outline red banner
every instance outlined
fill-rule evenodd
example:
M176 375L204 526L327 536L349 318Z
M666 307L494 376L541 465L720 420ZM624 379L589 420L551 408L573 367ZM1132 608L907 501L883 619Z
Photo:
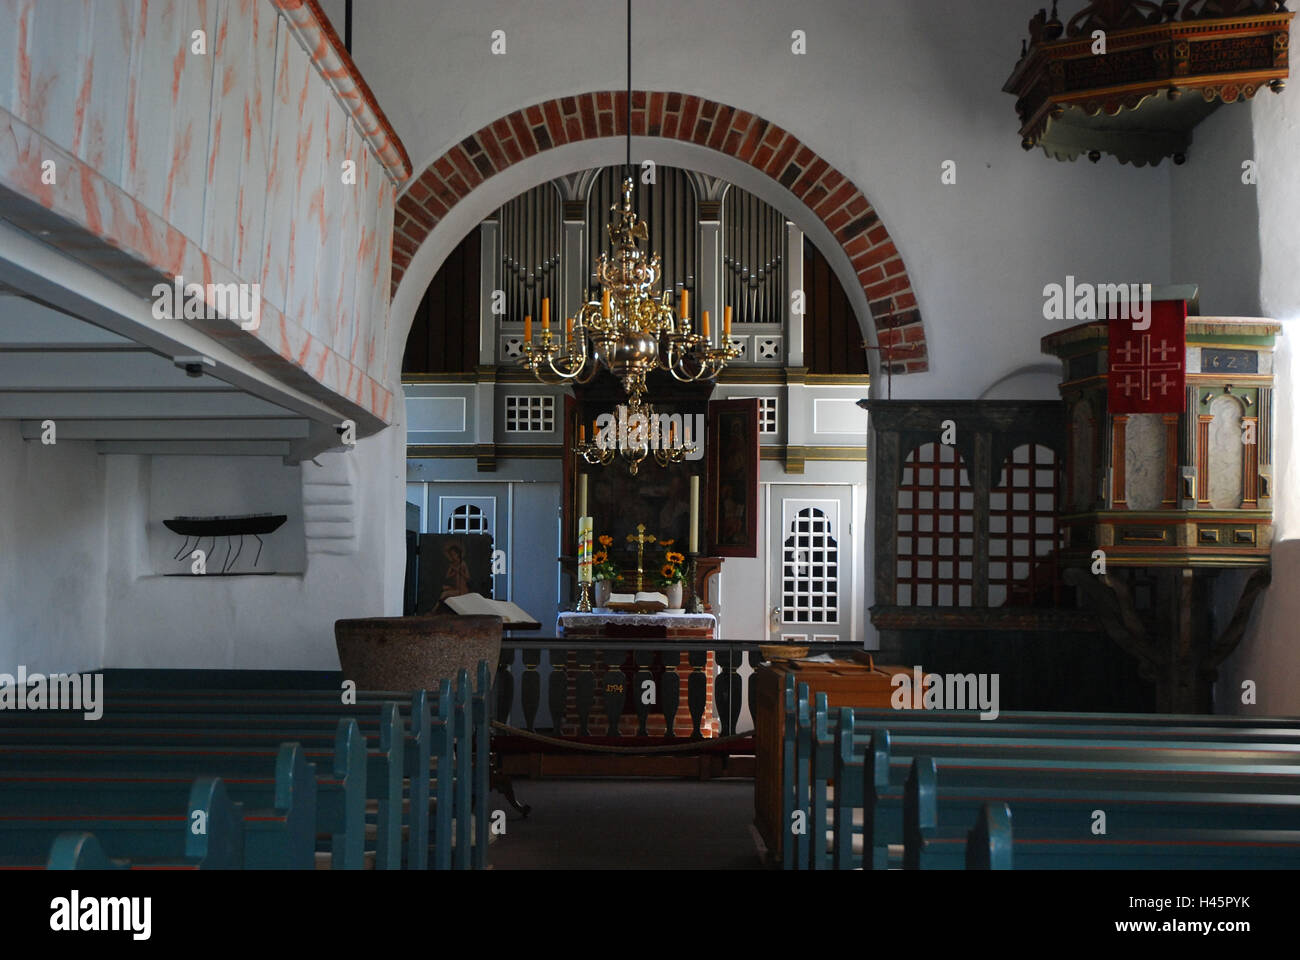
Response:
M1185 411L1185 336L1186 302L1180 300L1152 301L1148 326L1138 319L1110 319L1108 349L1108 403L1110 413L1180 413Z

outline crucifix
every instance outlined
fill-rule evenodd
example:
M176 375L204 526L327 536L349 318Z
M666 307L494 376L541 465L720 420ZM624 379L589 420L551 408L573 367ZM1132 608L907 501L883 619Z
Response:
M637 525L637 535L628 534L626 538L629 543L636 542L637 548L636 591L640 593L643 589L643 558L645 543L655 543L657 536L645 534L645 524L641 523Z

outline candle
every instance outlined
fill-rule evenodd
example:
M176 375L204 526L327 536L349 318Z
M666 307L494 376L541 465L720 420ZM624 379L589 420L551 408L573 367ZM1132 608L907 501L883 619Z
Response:
M681 295L679 317L684 320L689 319L689 290L683 287Z
M676 447L676 439L675 422L670 421L669 438L669 447Z
M574 318L569 316L566 320L566 339L571 339L574 325Z
M700 479L699 475L693 474L690 478L689 545L689 552L695 555L698 551L698 524Z
M585 516L587 511L588 489L588 475L582 472L579 476L579 488L578 492L579 496L578 507L580 516Z
M580 424L579 427L580 432L579 436L579 440L580 444L585 444L586 437L585 434L585 424Z
M724 337L729 338L731 333L732 315L732 307L729 305L725 307L724 314Z
M542 302L542 326L544 332L549 332L550 326L550 315L549 298L544 298Z
M592 562L592 533L593 527L592 518L588 516L579 516L579 582L591 583L593 579Z
M525 342L531 342L533 338L532 335L532 319L530 315L526 315L524 321L524 338Z
M701 331L704 338L709 339L710 337L710 314L708 310L704 310L702 313L702 318Z
M602 293L601 310L603 318L608 319L611 315L611 297L609 289L605 288Z

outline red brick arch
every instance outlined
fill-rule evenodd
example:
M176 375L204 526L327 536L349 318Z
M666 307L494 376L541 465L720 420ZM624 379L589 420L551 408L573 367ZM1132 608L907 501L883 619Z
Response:
M894 372L920 372L928 369L925 334L911 278L882 220L859 188L786 130L749 112L691 95L673 92L632 91L632 135L689 141L741 160L780 183L817 216L836 238L854 267L870 308L881 347L895 347ZM419 247L450 209L493 175L533 155L562 144L626 135L626 91L602 91L533 104L476 131L429 165L398 200L394 220L392 282L394 291Z

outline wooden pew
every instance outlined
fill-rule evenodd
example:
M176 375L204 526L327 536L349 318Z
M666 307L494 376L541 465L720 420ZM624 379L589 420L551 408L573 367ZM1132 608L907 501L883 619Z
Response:
M46 865L47 870L106 870L127 869L131 866L128 861L109 858L93 834L85 832L66 832L57 836L52 845Z
M430 700L432 711L428 725L421 720L410 723L417 737L428 741L427 749L417 742L407 744L407 770L430 769L429 781L411 786L411 808L426 811L431 791L435 799L435 868L450 868L453 845L457 868L485 868L490 827L489 786L490 712L492 672L485 660L478 663L476 686L470 689L467 670L458 674L456 701L452 704L447 680ZM161 692L118 671L109 689L115 709L213 712L283 710L298 713L338 713L352 708L340 702L340 690L331 688L283 690L265 689L262 685L275 674L262 671L219 671L225 688L208 688L196 683L193 673L168 671L167 681L177 688ZM407 862L421 868L427 864L427 822L410 823ZM356 691L357 705L406 696L395 692ZM422 718L424 713L412 697L410 711L403 710L408 717ZM159 680L154 671L144 674L151 683ZM451 824L456 824L455 845L451 844ZM246 686L232 686L231 680L245 680ZM451 772L438 778L437 769ZM437 767L430 767L429 758L435 759Z
M1035 724L978 721L970 714L949 713L940 723L912 722L908 734L898 739L898 752L905 757L919 750L996 757L1088 760L1097 757L1156 765L1179 763L1195 781L1195 761L1217 765L1295 765L1300 757L1292 730L1275 721L1265 725L1266 744L1246 740L1244 724L1233 725L1237 739L1209 740L1217 731L1204 723L1188 725L1181 716L1172 731L1153 724L1087 723L1048 724L1041 732ZM801 685L796 699L792 680L784 693L795 706L786 711L787 718L796 717L793 730L787 729L784 748L796 755L794 764L786 763L784 822L790 823L793 810L805 811L806 833L785 846L789 866L793 847L794 866L821 868L828 864L822 844L808 842L823 821L826 786L833 776L837 787L832 829L834 858L840 868L858 865L853 851L854 813L866 820L864 787L870 767L864 752L873 723L856 723L851 710L847 712L849 726L861 731L861 742L835 750L838 725L821 700L816 711L807 710L807 687ZM904 722L926 711L866 711L868 717ZM1107 733L1109 740L1062 739L1063 735L1086 730ZM907 763L886 763L895 784L901 786L907 774ZM1164 767L1141 774L1133 767L1131 774L1161 776ZM922 736L928 729L940 732L939 736ZM885 854L878 845L875 850L877 861ZM1174 740L1171 736L1198 738Z
M64 830L63 821L97 822L103 817L127 816L138 812L184 808L193 780L185 775L131 772L92 773L70 769L59 772L29 772L0 774L0 821L18 823L25 817L40 819L49 825L41 830L26 826L19 836L6 826L0 826L0 851L9 856L42 856L51 843ZM243 865L250 868L309 869L314 865L316 814L315 772L298 744L282 744L273 767L265 767L259 775L224 780L226 791L243 812ZM133 851L114 849L109 837L110 853L125 857Z
M383 836L394 850L404 823L407 833L405 867L412 869L429 868L429 815L431 794L435 803L434 868L446 869L451 867L452 784L450 776L438 777L437 770L450 771L453 761L453 708L450 681L443 680L437 692L415 691L407 700L398 692L358 692L355 704L343 704L337 691L317 690L206 689L194 688L175 691L124 690L113 695L114 710L165 715L255 717L270 715L274 722L320 723L337 716L352 716L370 739L386 737L385 730L402 730L402 769L410 779L405 814L383 815ZM389 784L392 771L384 759L372 765L370 780ZM382 720L385 703L396 702L402 723ZM420 770L429 771L426 776L416 775Z
M966 869L1194 869L1293 868L1300 860L1300 831L1163 831L1139 838L1053 839L1025 839L1014 836L1014 817L1008 804L989 804L983 809L967 838L965 855Z
M1126 789L1124 779L1100 775L1092 789L1022 789L1011 783L996 787L948 786L932 758L916 757L905 788L903 823L905 869L960 869L964 865L969 823L988 805L1002 803L1019 812L1016 823L1018 840L1043 840L1070 846L1071 850L1087 858L1090 846L1140 844L1133 852L1145 854L1151 838L1224 848L1208 862L1238 869L1256 866L1300 866L1300 795L1239 794L1214 792L1185 793ZM1091 832L1093 810L1102 810L1106 816L1106 834L1094 836ZM1267 853L1255 863L1249 851L1264 837L1268 837Z
M966 756L935 758L946 765L955 785L1000 789L1009 793L1017 789L1066 789L1089 790L1129 788L1182 793L1214 792L1287 795L1300 794L1300 767L1293 765L1260 765L1245 763L1192 763L1159 759L1158 750L1151 750L1145 759L1076 760L981 758L976 746ZM865 783L861 801L864 854L863 865L882 870L888 863L887 846L903 842L902 825L903 786L911 759L891 756L889 732L883 731L868 739L860 765ZM837 822L843 825L851 816L856 792L855 775L846 765L837 781ZM844 854L845 836L836 834L835 847L839 867L851 866ZM859 753L861 740L854 735L854 745L842 744L838 757Z
M11 772L66 769L71 763L86 771L131 770L196 774L225 771L233 783L264 772L278 755L279 743L276 731L249 731L234 729L178 732L101 726L98 721L78 728L0 727L0 769ZM332 738L304 730L296 742L313 737L329 745L319 750L303 744L300 752L307 761L314 761L315 824L312 832L330 836L334 869L362 869L365 858L365 814L367 757L365 739L354 719L337 720Z
M968 835L966 849L966 870L1009 870L1013 868L1011 815L1009 807L1005 803L985 804Z
M138 792L129 813L86 814L5 811L0 817L0 849L5 850L0 866L7 868L30 868L43 864L57 868L93 865L106 851L121 851L138 868L236 869L243 866L245 835L242 805L232 802L220 777L199 777L183 793L180 804L171 785L153 794ZM70 835L93 832L98 851L87 843L65 839ZM193 832L193 814L200 813L207 828L201 833Z

